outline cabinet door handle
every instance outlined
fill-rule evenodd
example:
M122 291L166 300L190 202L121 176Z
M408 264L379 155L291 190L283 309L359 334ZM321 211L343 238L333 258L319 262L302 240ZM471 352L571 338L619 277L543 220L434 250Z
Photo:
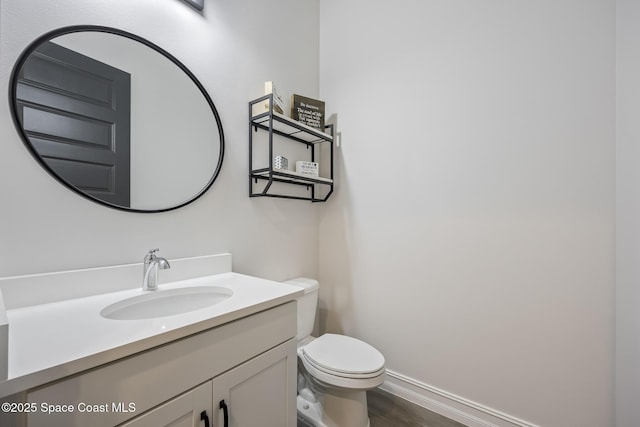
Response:
M223 410L224 426L225 427L229 427L228 412L228 408L224 400L221 400L219 404L219 408Z
M203 421L204 421L204 426L206 427L210 427L210 423L206 411L202 411L200 415L200 420Z

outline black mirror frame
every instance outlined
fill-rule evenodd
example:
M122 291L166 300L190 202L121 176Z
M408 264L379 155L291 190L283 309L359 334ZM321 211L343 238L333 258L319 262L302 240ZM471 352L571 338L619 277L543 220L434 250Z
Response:
M59 182L84 198L105 206L122 211L142 213L156 213L174 210L190 204L207 192L219 175L224 157L224 135L220 116L211 98L204 87L190 70L175 57L162 48L141 37L123 30L103 26L79 25L60 28L46 33L39 37L31 43L27 47L21 54L13 68L9 82L9 100L11 113L14 124L23 142L31 154L46 171ZM38 47L42 43L56 37L77 32L99 32L112 34L128 38L138 42L158 52L171 61L187 75L200 91L211 109L218 128L220 140L220 154L216 168L209 182L200 192L184 202L168 208L149 210L138 209L121 206L106 202L83 192L61 178L46 164L33 147L20 122L17 108L17 81L19 73L26 60Z

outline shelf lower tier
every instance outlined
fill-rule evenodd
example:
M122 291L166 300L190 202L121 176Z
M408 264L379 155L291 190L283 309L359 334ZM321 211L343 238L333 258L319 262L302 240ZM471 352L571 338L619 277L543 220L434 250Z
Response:
M281 171L275 170L271 172L267 169L253 170L249 178L256 181L260 180L267 183L263 190L258 192L250 191L250 197L272 197L289 199L306 200L313 202L325 202L333 192L333 180L320 177L309 177L300 175L290 171ZM271 187L273 183L282 183L305 187L310 190L310 195L304 196L289 194L283 194L276 191ZM316 198L316 192L315 185L320 185L329 189L324 198Z
M328 178L318 177L312 177L305 175L300 174L296 172L284 170L277 170L273 169L273 177L279 177L286 178L288 182L293 183L297 183L305 185L320 184L332 184L333 180ZM254 178L269 178L270 170L265 168L266 169L258 169L253 171L251 175Z

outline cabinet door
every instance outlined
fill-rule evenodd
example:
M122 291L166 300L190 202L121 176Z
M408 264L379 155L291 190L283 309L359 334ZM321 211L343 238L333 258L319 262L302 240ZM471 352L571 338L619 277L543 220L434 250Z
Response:
M201 414L204 410L207 418L211 418L212 383L209 381L192 390L181 395L173 399L122 425L122 427L201 427L206 425L202 418Z
M213 427L296 427L296 373L297 365L295 340L290 340L213 379ZM228 417L228 425L224 424L224 411L221 407L221 401L226 405Z

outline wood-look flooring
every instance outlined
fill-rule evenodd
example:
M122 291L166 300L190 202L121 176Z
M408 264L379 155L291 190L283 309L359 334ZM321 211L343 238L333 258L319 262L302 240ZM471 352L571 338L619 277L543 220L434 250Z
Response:
M368 391L367 396L368 409L371 427L465 427L465 425L455 421L379 389Z
M379 389L367 391L367 399L370 422L370 427L465 427L465 425L428 410L391 394ZM298 427L314 427L299 419L298 422Z

